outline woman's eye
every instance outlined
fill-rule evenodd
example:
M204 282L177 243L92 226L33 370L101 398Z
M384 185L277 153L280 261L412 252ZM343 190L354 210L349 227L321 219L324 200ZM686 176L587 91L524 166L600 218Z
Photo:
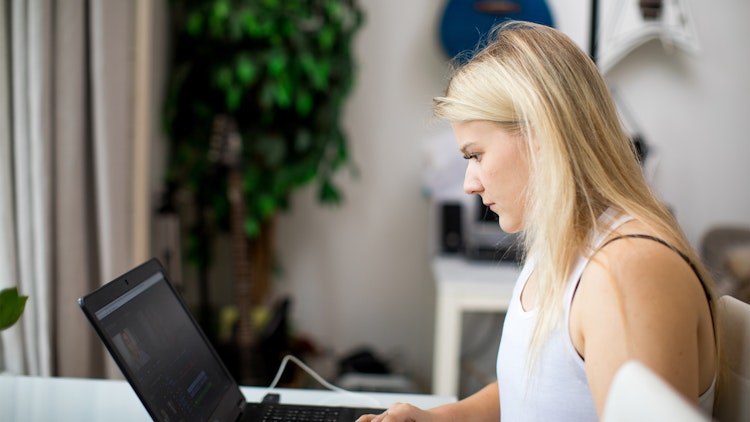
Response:
M473 159L477 159L479 158L479 154L473 153L469 154L465 154L464 156L464 159L469 160Z

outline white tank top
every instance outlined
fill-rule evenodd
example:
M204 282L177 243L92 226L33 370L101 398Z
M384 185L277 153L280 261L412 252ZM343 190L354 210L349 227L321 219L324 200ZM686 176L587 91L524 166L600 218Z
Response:
M500 398L501 420L514 422L525 421L565 421L576 422L597 421L598 417L592 395L587 382L584 361L577 352L570 337L569 317L572 300L582 273L589 261L589 257L580 256L567 281L564 296L563 324L558 324L547 339L538 356L536 366L531 373L527 367L530 338L538 317L537 308L526 312L522 307L520 295L535 265L535 257L529 256L515 285L511 301L505 317L496 366ZM625 216L618 217L611 209L599 218L604 227L610 227L594 236L591 243L594 250L599 247L612 231L632 218ZM700 406L710 415L713 404L713 386L700 397Z

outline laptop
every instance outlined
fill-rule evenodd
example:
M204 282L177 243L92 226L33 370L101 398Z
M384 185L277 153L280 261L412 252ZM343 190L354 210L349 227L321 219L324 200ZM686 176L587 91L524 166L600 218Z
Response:
M157 259L151 259L78 300L80 307L152 418L157 421L221 421L312 420L353 421L362 414L381 413L382 409L281 404L271 395L261 403L247 403L237 383L227 369L191 314Z

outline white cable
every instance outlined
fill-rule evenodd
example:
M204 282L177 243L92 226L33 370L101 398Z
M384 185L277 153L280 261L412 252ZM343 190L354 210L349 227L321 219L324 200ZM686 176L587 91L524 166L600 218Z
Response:
M353 392L336 386L330 383L295 356L291 355L285 355L282 361L274 379L270 385L262 395L264 396L275 389L282 375L287 364L291 360L323 386L328 389L338 393L348 395L359 398L365 399L376 407L381 408L385 407L376 399L364 393Z

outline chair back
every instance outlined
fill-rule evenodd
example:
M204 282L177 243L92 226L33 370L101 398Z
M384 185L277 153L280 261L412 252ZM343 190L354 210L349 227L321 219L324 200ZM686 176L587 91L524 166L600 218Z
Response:
M665 381L650 369L637 360L630 360L622 365L613 379L602 416L602 422L658 422L669 421L692 422L709 422L710 418L706 415L702 414L695 405L689 402Z
M719 319L719 335L721 347L720 358L721 362L713 415L719 422L750 421L750 305L731 296L723 296L718 300L716 312Z

